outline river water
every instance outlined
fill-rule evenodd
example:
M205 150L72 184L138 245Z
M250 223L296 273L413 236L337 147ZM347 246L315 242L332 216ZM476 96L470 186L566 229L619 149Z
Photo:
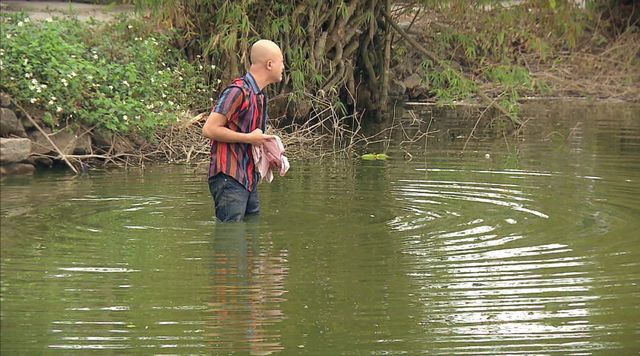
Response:
M106 349L108 353L177 354L310 354L314 355L558 353L575 354L638 354L640 343L640 107L631 104L533 103L524 108L529 120L518 136L493 134L480 124L461 156L472 122L417 111L405 116L407 133L393 132L390 141L367 150L386 150L392 159L384 161L340 160L294 161L288 174L260 187L263 214L240 224L217 224L212 219L212 205L205 181L205 166L153 166L146 169L92 170L88 176L76 177L64 172L5 178L1 185L1 354L63 354ZM433 133L425 140L400 145L403 135L426 125Z

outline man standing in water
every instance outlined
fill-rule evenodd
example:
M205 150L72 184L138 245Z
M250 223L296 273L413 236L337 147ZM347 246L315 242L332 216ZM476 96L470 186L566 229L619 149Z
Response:
M264 134L267 123L267 97L262 91L268 84L281 82L284 68L284 61L282 52L274 42L266 40L258 40L251 48L250 56L251 64L249 72L244 76L235 80L222 93L203 127L203 135L211 139L211 160L208 180L210 191L214 200L216 218L224 222L242 220L246 215L258 213L260 206L257 188L259 176L255 166L250 145L261 145L274 136Z

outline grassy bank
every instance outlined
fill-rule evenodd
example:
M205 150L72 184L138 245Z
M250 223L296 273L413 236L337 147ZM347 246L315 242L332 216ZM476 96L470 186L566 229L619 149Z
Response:
M435 101L441 104L475 101L481 93L517 118L520 101L523 97L567 96L640 101L640 33L635 10L627 14L623 6L607 8L590 2L584 9L570 2L529 1L517 6L487 6L485 2L408 1L377 9L381 14L370 34L390 48L387 70L371 63L360 68L349 62L349 70L342 73L343 79L334 80L341 67L329 65L339 51L329 51L319 56L316 66L324 72L300 69L310 63L302 50L311 42L305 35L321 40L300 27L306 22L301 7L277 6L278 14L272 14L261 4L254 5L283 20L269 23L270 38L281 38L289 69L284 82L270 90L272 118L292 157L307 157L347 151L357 144L373 141L361 135L360 124L364 122L363 110L376 96L363 84L348 78L368 77L373 82L385 82L390 96L397 100ZM247 29L245 37L219 36L236 28L227 24L255 30L254 22L265 18L246 17L243 11L252 10L252 3L211 0L209 4L229 11L215 13L215 21L199 24L218 34L212 37L194 33L197 28L182 21L197 13L211 15L209 9L198 5L174 14L169 6L143 17L118 17L110 22L82 22L72 18L50 18L35 22L24 14L0 14L0 87L42 124L56 130L81 128L93 132L105 132L118 136L133 134L146 138L146 143L135 148L139 163L146 160L193 161L207 158L207 142L198 132L204 118L192 119L195 115L207 111L230 75L227 64L219 65L224 58L236 58L235 69L240 72L241 61L249 43L261 35ZM365 14L346 13L355 19L374 21ZM363 57L383 63L377 54L369 53ZM294 46L286 46L292 33L296 34ZM333 17L319 12L318 18L330 21ZM302 2L302 8L315 4ZM112 147L99 154L110 154Z
M165 127L176 121L180 112L205 109L209 107L214 94L199 61L189 62L172 46L170 33L158 32L142 21L123 17L109 23L81 22L71 18L50 18L41 22L32 21L24 14L3 15L0 19L3 39L0 43L0 89L10 95L46 124L52 127L78 125L125 134L134 132L150 138L157 129Z

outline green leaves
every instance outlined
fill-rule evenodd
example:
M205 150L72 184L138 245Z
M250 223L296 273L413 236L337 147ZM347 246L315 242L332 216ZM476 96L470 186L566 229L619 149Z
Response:
M159 34L143 22L123 18L113 24L93 25L66 19L53 19L39 23L33 22L23 15L8 16L3 14L0 18L1 33L6 37L0 42L0 58L2 62L2 79L0 87L21 103L28 103L44 112L43 120L51 126L61 122L85 124L122 132L135 131L150 136L157 127L165 126L176 117L176 112L194 107L205 108L211 105L210 90L205 80L202 61L190 64L180 54L173 50L168 37Z
M383 153L376 154L374 153L366 153L368 154L363 154L361 157L362 160L386 160L390 158L389 156Z

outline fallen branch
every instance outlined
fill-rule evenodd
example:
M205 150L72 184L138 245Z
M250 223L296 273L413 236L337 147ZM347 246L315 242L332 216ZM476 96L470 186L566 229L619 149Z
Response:
M394 30L400 34L402 38L406 40L412 46L421 52L434 62L438 64L441 67L451 67L445 63L432 52L429 51L411 37L395 23L389 14L385 10L381 13ZM498 103L490 98L481 90L479 85L476 85L476 94L485 102L490 106L495 108L510 119L517 125L521 125L521 121L510 113ZM460 69L460 65L458 64L456 69L467 79L479 84L473 79L469 79Z
M67 157L55 144L44 130L38 124L30 115L27 111L14 100L12 100L16 107L22 111L26 116L27 118L38 130L48 141L59 155L69 167L73 170L75 174L79 174L78 170L71 163L67 158Z

